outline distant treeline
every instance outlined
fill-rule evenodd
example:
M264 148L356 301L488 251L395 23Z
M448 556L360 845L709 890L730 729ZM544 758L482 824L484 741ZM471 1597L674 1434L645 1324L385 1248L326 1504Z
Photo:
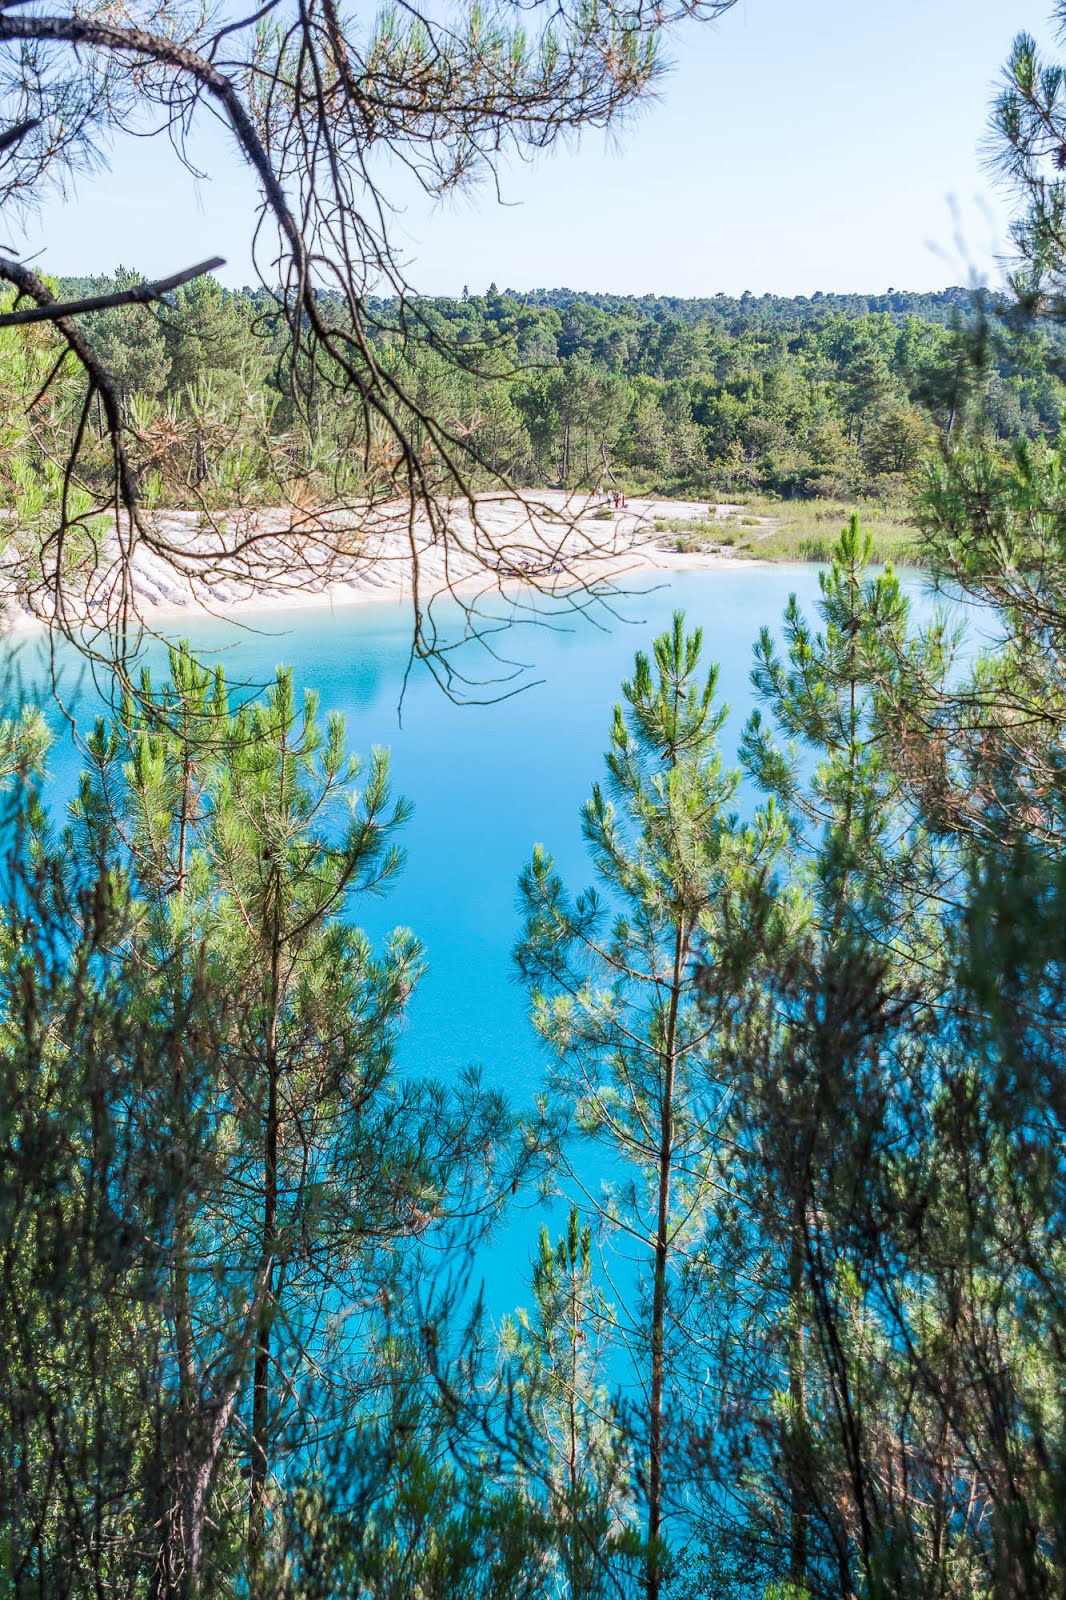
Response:
M617 295L568 289L504 290L505 296L526 304L563 311L582 305L619 315L660 322L730 321L741 317L747 325L762 318L766 323L783 322L791 327L802 320L817 320L829 314L853 317L882 312L898 317L916 316L926 321L952 323L960 313L966 316L975 313L985 296L957 286L931 292L889 291L878 295L816 293L811 296L753 295L749 290L737 297L721 293L704 297ZM487 294L499 294L493 284ZM467 290L463 302L471 300Z
M1000 438L1058 436L1065 398L1063 332L1055 325L1022 325L972 291L956 287L925 294L707 297L627 297L570 291L500 292L493 284L486 293L413 301L368 300L363 308L374 358L394 374L415 407L445 425L474 484L500 472L520 483L579 488L605 482L653 491L904 498L939 441L966 429ZM355 439L346 413L326 393L297 407L277 366L284 339L276 303L265 290L229 290L204 278L177 292L171 309L122 308L86 318L86 329L120 386L144 447L143 474L157 496L248 497L277 476L281 459L294 474L351 490L374 453L374 440ZM80 295L135 280L121 270L112 278L62 280L62 296ZM414 428L429 462L438 448Z

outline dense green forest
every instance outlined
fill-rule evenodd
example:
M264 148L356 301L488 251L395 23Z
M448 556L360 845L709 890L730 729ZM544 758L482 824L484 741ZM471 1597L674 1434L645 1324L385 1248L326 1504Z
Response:
M372 355L399 378L415 405L433 414L456 444L457 456L478 484L504 474L519 485L588 488L605 482L658 494L815 496L901 503L942 440L975 425L999 437L1057 437L1063 408L1066 340L1055 325L1026 326L983 296L958 289L923 295L710 298L692 301L553 292L501 293L493 287L460 300L366 301ZM359 481L359 452L353 449L346 414L325 398L305 414L295 413L275 370L282 344L276 298L264 290L231 292L205 278L177 291L169 308L124 307L85 318L85 332L113 373L135 424L141 468L160 504L276 496L296 475L334 487ZM108 278L64 280L57 288L64 299L137 281L130 272ZM7 383L17 381L10 364L25 358L23 346L12 346Z

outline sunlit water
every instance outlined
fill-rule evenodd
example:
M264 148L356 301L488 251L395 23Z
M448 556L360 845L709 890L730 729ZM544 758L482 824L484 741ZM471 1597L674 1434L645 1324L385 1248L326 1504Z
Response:
M516 627L496 643L536 681L519 695L482 705L454 705L424 670L412 673L398 714L410 643L410 613L401 606L351 607L334 612L290 611L256 619L256 631L206 617L184 623L179 630L204 657L221 657L232 680L266 682L279 662L293 665L298 686L317 689L324 710L344 712L352 749L391 745L394 788L415 806L404 838L408 865L385 898L357 903L353 913L374 938L400 924L412 927L427 948L428 972L413 1000L398 1057L404 1073L447 1079L471 1064L521 1104L528 1104L544 1080L545 1057L528 1021L527 997L515 981L511 952L520 930L515 881L537 840L552 850L565 881L576 890L591 879L580 833L579 808L602 769L612 709L637 649L646 648L679 606L703 630L706 661L720 664L719 695L731 707L722 742L728 760L753 702L749 678L754 640L764 623L776 630L791 592L813 613L818 597L817 571L810 566L738 566L670 575L668 582L619 603L622 618L570 619L553 627ZM521 1279L540 1218L518 1216L485 1260L489 1301L502 1311L521 1297ZM70 737L61 731L50 760L49 797L57 817L73 789L78 763ZM39 647L22 644L18 663L25 682L41 676ZM463 659L471 674L484 676L491 664L474 649ZM94 697L86 691L76 703L80 725L92 720Z

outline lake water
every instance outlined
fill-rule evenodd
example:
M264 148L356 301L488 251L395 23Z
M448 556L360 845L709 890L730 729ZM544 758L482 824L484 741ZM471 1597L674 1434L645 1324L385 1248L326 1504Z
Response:
M519 626L497 641L512 658L527 664L533 685L512 698L484 705L454 705L423 669L413 673L397 716L410 642L410 613L402 606L349 607L332 613L303 610L257 618L255 633L215 619L197 618L180 628L200 653L221 656L232 680L266 682L279 662L293 665L298 686L318 689L324 709L344 712L352 749L365 752L374 744L391 746L394 789L414 802L414 815L404 837L409 862L385 899L355 905L355 916L375 938L397 923L412 927L425 945L430 968L413 1001L400 1049L400 1066L407 1074L449 1078L468 1065L481 1066L485 1079L527 1104L543 1080L545 1058L528 1022L526 996L514 981L511 951L520 929L515 881L536 840L552 850L566 882L575 890L590 881L580 833L579 808L602 769L612 710L637 649L648 647L679 606L704 632L705 659L720 664L719 693L732 709L723 738L727 760L753 701L749 680L753 643L762 624L776 628L792 591L813 612L818 596L817 570L809 566L738 566L675 574L655 589L619 601L620 619L572 617L554 627ZM56 816L73 789L78 765L69 737L59 737L51 759L49 793ZM39 675L39 650L24 643L18 661L27 681ZM474 650L465 659L471 672L485 671L490 664ZM511 1282L496 1285L503 1304L514 1302ZM78 715L88 721L93 696L84 695ZM536 1231L526 1222L522 1263ZM517 1265L509 1249L505 1280Z

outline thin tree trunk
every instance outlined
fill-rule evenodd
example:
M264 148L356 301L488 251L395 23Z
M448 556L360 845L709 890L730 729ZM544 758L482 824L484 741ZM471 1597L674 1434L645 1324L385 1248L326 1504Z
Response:
M188 1189L189 1164L188 1139L187 1088L183 1040L176 1035L174 1050L174 1087L178 1125L179 1165L174 1227L175 1251L174 1284L175 1308L175 1332L179 1377L178 1433L178 1468L181 1511L180 1524L181 1564L185 1577L181 1589L191 1600L196 1600L199 1587L195 1565L190 1564L194 1462L197 1451L195 1362L192 1326L189 1256L190 1223Z
M200 1455L190 1475L188 1526L188 1545L185 1553L187 1592L200 1593L199 1573L202 1562L204 1528L209 1495L227 1431L236 1406L248 1355L258 1324L266 1292L266 1272L256 1287L243 1334L234 1351L230 1371L213 1404L213 1415L202 1441Z
M789 1294L788 1377L790 1406L789 1475L789 1575L791 1584L798 1592L806 1588L807 1554L806 1499L803 1490L803 1477L800 1458L804 1449L806 1418L805 1356L804 1349L805 1326L803 1305L804 1259L801 1215L794 1215L791 1229L789 1271Z
M263 1595L265 1584L265 1498L269 1463L268 1452L271 1337L273 1314L273 1265L277 1242L278 1154L279 1119L278 1096L278 1003L280 980L280 951L276 925L272 942L268 997L269 1011L265 1067L267 1078L267 1105L264 1145L264 1166L262 1252L266 1281L258 1323L254 1364L248 1536L249 1588L254 1600Z
M178 1438L178 1467L180 1502L180 1526L176 1529L182 1550L169 1553L171 1568L182 1572L180 1591L191 1600L199 1595L198 1561L193 1554L199 1543L193 1530L197 1443L195 1436L196 1383L191 1304L189 1184L190 1162L188 1088L182 1015L185 996L185 946L178 946L172 1013L173 1039L173 1080L175 1132L179 1163L174 1228L175 1252L174 1268L175 1338L179 1377ZM180 899L184 894L190 802L191 758L187 742L184 751L175 891Z
M580 1537L576 1525L578 1498L580 1487L578 1463L577 1414L576 1396L578 1381L578 1349L580 1337L579 1316L577 1300L578 1288L578 1270L576 1261L571 1259L570 1267L571 1277L570 1299L571 1315L570 1344L571 1369L568 1402L568 1477L569 1509L570 1589L573 1600L580 1600L581 1590L578 1585L578 1549ZM580 1232L577 1239L580 1252Z
M269 1462L269 1416L271 1335L274 1312L274 1269L277 1246L279 1111L279 1016L281 1000L282 908L282 874L276 862L271 871L272 880L269 907L269 966L267 994L267 1034L264 1066L267 1078L267 1109L265 1130L262 1253L265 1287L258 1325L253 1376L253 1406L248 1541L249 1589L253 1600L262 1600L265 1593L265 1501ZM281 730L279 816L286 809L287 729Z
M651 1337L651 1379L649 1417L649 1459L648 1546L645 1589L647 1600L659 1600L661 1589L661 1564L659 1544L661 1538L663 1490L663 1440L665 1365L666 1282L669 1241L669 1216L673 1146L673 1102L676 1067L676 1033L686 941L683 920L677 928L666 1038L664 1043L657 1210Z

